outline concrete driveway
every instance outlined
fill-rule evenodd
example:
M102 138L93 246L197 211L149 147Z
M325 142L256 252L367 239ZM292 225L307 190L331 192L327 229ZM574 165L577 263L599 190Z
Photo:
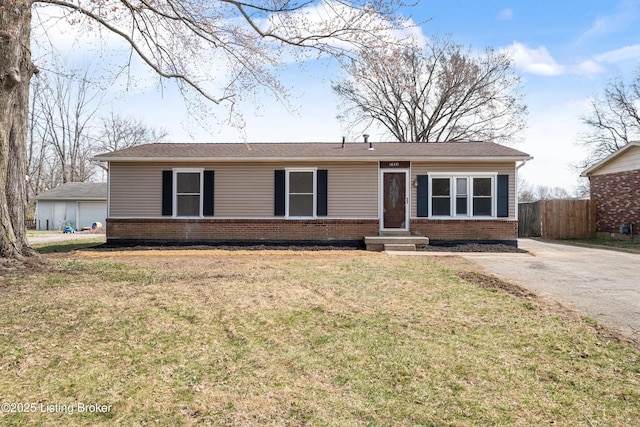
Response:
M56 242L60 242L78 240L83 240L106 236L104 232L100 232L80 231L82 232L70 233L60 233L62 232L53 233L39 234L27 237L29 244L49 243Z
M531 254L491 254L487 253L461 254L465 258L480 265L488 272L539 293L545 293L560 301L567 303L580 312L596 320L602 324L620 330L635 341L640 343L640 255L607 250L585 248L526 239L521 239L518 246Z

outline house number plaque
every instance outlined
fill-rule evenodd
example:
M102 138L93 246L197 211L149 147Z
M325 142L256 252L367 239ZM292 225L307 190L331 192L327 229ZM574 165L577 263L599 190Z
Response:
M394 161L390 162L386 161L381 161L380 164L380 168L382 169L386 169L401 168L405 169L410 167L410 162L406 161Z

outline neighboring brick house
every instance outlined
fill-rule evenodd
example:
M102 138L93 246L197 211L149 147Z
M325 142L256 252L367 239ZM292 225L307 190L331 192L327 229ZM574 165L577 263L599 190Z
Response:
M368 236L391 233L428 237L433 240L496 241L517 245L517 216L516 173L518 165L531 158L527 153L489 142L459 143L378 143L371 146L362 143L148 144L97 156L96 160L108 162L109 172L107 239L110 243L137 241L219 242L292 241L325 241L357 242Z
M633 234L640 234L640 142L630 142L622 148L583 172L582 176L590 178L590 197L596 207L596 235L601 238L620 237L620 228L623 223L632 224Z

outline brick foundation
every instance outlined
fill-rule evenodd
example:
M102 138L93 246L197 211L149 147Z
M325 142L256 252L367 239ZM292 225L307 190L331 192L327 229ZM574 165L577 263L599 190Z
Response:
M130 240L139 241L196 242L270 241L362 241L365 235L377 235L379 228L379 220L341 220L323 219L313 220L253 219L240 220L228 219L116 219L108 218L107 223L107 241L114 242Z
M496 241L517 244L518 230L518 220L499 219L493 220L441 220L419 219L411 219L411 230L413 234L420 234L426 236L431 240L485 241Z
M127 241L172 242L190 242L295 241L362 241L365 236L375 236L379 234L379 220L320 219L314 220L252 219L118 219L108 218L107 223L107 240L111 243ZM434 220L413 218L411 222L411 234L425 236L435 240L494 241L517 242L517 220Z
M600 235L604 233L618 233L622 222L635 223L634 234L637 234L640 226L640 170L591 176L590 181L591 200L596 204L596 232Z

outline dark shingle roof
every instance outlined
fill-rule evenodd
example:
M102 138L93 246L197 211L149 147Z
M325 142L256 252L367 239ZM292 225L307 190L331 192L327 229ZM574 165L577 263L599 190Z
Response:
M368 145L363 143L347 143L343 149L341 143L255 143L251 144L235 143L161 143L141 145L115 152L98 155L94 159L102 161L164 161L168 160L185 162L196 161L269 161L292 160L336 160L340 161L357 160L409 160L416 159L463 160L468 159L487 160L494 159L517 160L530 159L529 155L518 150L490 142L452 142L448 143L373 143L374 150L368 150Z
M38 200L107 200L107 183L81 182L73 182L59 185L55 188L42 193L35 197Z

